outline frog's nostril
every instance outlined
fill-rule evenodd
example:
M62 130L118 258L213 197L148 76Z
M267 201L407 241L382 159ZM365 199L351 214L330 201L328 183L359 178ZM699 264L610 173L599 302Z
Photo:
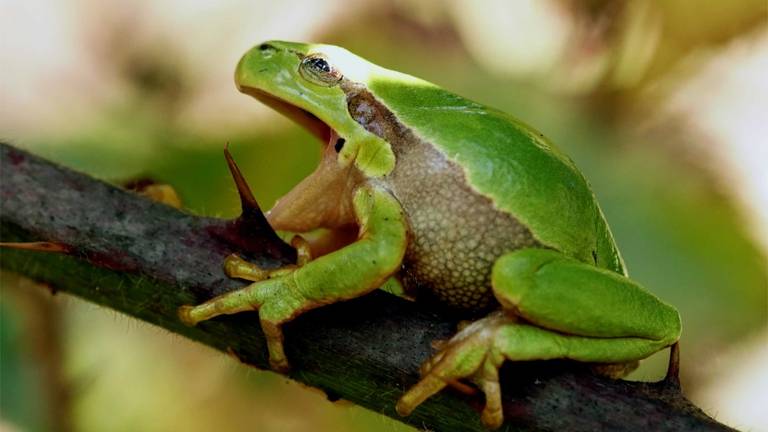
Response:
M272 56L276 51L276 49L274 46L267 43L263 43L257 47L260 52L262 58L268 58Z

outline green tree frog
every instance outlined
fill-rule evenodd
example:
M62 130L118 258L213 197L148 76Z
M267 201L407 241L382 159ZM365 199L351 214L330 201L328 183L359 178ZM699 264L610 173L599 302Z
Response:
M505 360L518 361L562 358L594 363L619 364L634 362L677 342L682 327L677 311L629 279L607 223L589 185L574 163L537 131L507 114L460 97L428 82L377 66L337 46L271 41L252 48L241 59L235 71L236 87L303 125L325 144L318 168L275 204L266 217L274 229L302 234L324 228L325 236L295 236L299 252L297 265L266 271L233 255L223 263L228 276L253 281L251 285L196 306L184 306L178 311L182 320L192 325L215 316L257 309L268 344L270 365L279 372L289 367L283 348L282 325L310 309L363 295L382 286L397 287L407 293L434 298L458 310L483 317L462 328L426 362L420 381L404 393L397 403L398 412L405 415L446 386L465 378L477 384L487 397L481 420L489 427L500 427L503 418L497 369Z

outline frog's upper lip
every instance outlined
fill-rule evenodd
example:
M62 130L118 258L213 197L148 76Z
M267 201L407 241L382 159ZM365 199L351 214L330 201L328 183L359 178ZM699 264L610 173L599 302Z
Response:
M245 86L238 86L239 91L254 97L266 105L270 107L301 125L318 138L324 143L328 142L332 133L331 127L309 111L292 104L269 93L257 88Z

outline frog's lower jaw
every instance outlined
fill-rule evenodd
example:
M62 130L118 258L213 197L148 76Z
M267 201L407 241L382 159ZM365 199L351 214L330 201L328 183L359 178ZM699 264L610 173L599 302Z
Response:
M238 89L242 92L250 95L280 113L291 119L302 126L322 141L327 141L331 131L330 127L311 113L266 92L266 91L251 87L238 85Z

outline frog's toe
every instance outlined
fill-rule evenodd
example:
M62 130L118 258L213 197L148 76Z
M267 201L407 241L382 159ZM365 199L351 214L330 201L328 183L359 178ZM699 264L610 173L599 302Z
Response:
M486 361L489 345L484 347L461 345L455 345L446 349L441 360L435 363L431 369L421 378L419 382L408 390L397 402L396 409L399 414L404 416L408 415L423 402L447 386L454 387L465 393L472 393L469 386L460 382L461 379L474 378L481 370ZM487 405L482 418L497 418L500 414L500 397L497 402ZM490 386L480 386L485 392Z
M432 348L438 350L438 353L426 360L420 367L420 375L423 377L427 376L435 365L439 363L446 351L442 351L447 345L449 341L447 340L441 340L439 341L433 341ZM477 389L470 385L464 383L458 380L449 380L446 385L466 395L473 395L477 393Z
M398 401L395 408L399 415L404 416L410 415L414 409L427 399L444 388L447 384L447 381L431 374L421 379L414 387L413 385Z
M280 269L264 269L241 258L235 254L231 254L225 258L223 265L223 269L226 275L231 278L243 279L254 282L258 282L272 277L282 271L289 270L293 268L292 266L287 266Z
M438 352L428 359L421 364L420 369L420 374L422 377L427 376L436 364L438 364L445 354L444 350L449 343L446 341L440 341L437 347L433 344L433 349L436 349Z
M188 305L184 305L178 308L177 314L180 320L186 325L191 327L197 325L197 320L193 319L193 318L191 313L195 306Z
M504 421L501 400L501 393L498 375L498 370L503 360L499 354L490 353L483 363L482 367L474 377L480 387L485 395L485 406L481 415L481 421L487 427L493 429L499 428Z
M291 246L295 248L297 252L297 266L300 267L306 264L311 261L312 257L311 250L311 244L303 237L299 235L294 235L291 241Z
M284 373L289 372L290 366L284 351L284 339L282 331L279 324L265 319L261 319L261 326L265 335L269 356L269 361L271 369L277 372Z
M295 235L291 240L291 244L297 251L297 263L294 265L289 265L274 269L265 269L258 266L243 259L236 254L232 254L226 257L223 263L223 269L226 275L231 278L243 279L248 281L257 282L289 274L298 268L303 266L311 260L311 250L309 242L299 235Z

